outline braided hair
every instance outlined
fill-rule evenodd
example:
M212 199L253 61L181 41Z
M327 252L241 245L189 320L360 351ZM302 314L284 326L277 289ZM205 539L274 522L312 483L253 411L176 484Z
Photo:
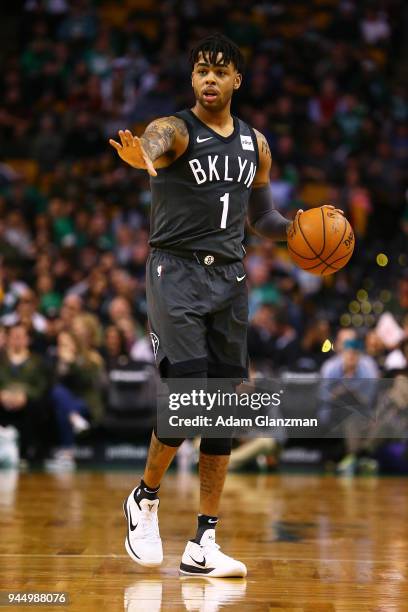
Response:
M205 61L212 65L227 65L231 63L234 65L238 73L242 73L244 66L244 58L238 46L227 37L219 33L215 33L208 36L201 40L190 52L190 60L193 69L195 63L198 61L200 53ZM222 55L221 61L217 61L218 54Z

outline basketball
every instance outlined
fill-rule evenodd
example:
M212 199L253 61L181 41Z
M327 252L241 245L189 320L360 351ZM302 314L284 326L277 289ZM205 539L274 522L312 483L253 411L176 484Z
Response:
M302 269L316 275L328 275L336 272L345 266L353 253L355 240L353 231L347 219L333 209L323 206L310 209L300 214L296 222L292 224L288 236L288 249L293 261Z

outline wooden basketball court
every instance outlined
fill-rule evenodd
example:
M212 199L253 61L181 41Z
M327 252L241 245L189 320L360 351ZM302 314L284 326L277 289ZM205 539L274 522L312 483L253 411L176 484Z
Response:
M148 571L134 564L124 551L125 523L122 513L122 501L141 474L84 472L57 475L0 473L0 591L68 592L71 604L66 607L49 605L40 609L98 612L122 610L158 612L184 610L206 612L222 610L313 612L397 612L408 611L408 481L400 478L371 478L337 479L333 477L282 475L230 475L227 481L217 538L226 552L245 562L248 567L247 579L179 578L178 567L185 542L195 531L198 485L197 476L188 474L169 474L162 487L160 518L165 560L160 570ZM26 606L18 605L9 609L27 610Z

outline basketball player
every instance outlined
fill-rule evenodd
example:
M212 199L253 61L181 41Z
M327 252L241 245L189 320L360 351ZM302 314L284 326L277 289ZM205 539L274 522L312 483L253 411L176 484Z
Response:
M271 153L265 137L230 113L232 94L241 87L243 58L238 47L225 37L218 34L205 38L191 51L192 83L196 101L193 108L152 122L139 139L128 130L119 132L120 142L109 141L122 159L133 167L147 170L151 178L152 195L150 253L147 263L146 286L149 320L156 361L163 378L242 379L247 376L247 348L246 341L248 312L242 240L247 216L250 225L258 235L284 241L291 223L274 210L269 184ZM215 540L218 509L231 451L231 439L202 438L199 457L200 501L197 532L187 544L181 561L180 572L185 575L228 576L245 576L247 571L243 563L222 553ZM125 545L128 553L135 562L148 567L159 566L164 558L158 525L159 487L165 473L183 439L158 439L156 429L152 437L143 479L124 502L128 528Z

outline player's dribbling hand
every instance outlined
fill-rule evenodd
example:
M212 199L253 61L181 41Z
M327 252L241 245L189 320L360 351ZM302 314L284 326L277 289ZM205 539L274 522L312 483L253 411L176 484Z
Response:
M335 212L341 214L343 217L344 215L344 211L341 209L336 208L332 205L323 205L322 208L327 208L334 211Z
M120 130L119 133L121 144L112 139L109 140L110 145L115 148L118 154L125 162L134 167L140 169L146 169L150 176L157 176L157 172L154 168L152 161L142 146L140 138L133 136L130 130Z
M332 210L337 213L342 214L340 215L344 216L344 211L340 209L335 208L333 205L323 205L322 208L326 208ZM297 212L293 221L293 222L295 225L298 221L299 216L304 212L303 209L299 209Z
M299 209L296 213L296 214L293 220L287 227L286 231L287 235L288 235L292 228L296 227L297 223L298 225L300 215L304 212L303 209ZM340 209L335 208L333 205L323 205L322 207L329 209L344 216L344 211Z

